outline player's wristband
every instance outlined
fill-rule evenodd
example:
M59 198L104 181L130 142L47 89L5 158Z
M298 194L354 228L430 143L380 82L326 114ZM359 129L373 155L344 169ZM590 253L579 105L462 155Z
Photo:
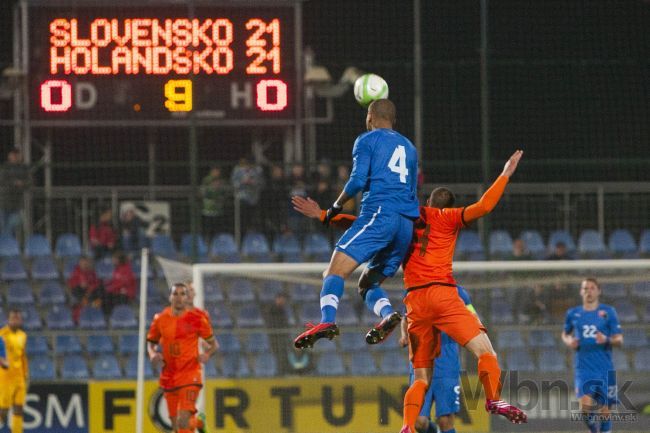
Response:
M324 226L329 226L331 220L342 211L342 206L338 205L339 204L335 202L327 211L325 217L323 221Z

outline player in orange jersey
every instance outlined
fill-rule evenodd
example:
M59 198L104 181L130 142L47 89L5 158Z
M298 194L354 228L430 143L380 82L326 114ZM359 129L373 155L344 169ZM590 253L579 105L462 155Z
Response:
M436 188L427 201L427 206L420 208L420 218L415 224L413 241L404 263L404 282L407 294L404 300L407 310L410 358L414 368L414 381L405 396L403 433L415 433L415 423L431 380L433 361L440 349L440 331L447 333L452 339L472 352L478 359L479 377L486 393L486 410L504 416L514 423L527 422L527 417L524 412L500 399L500 370L496 356L485 328L476 316L467 309L457 293L456 283L452 273L452 264L456 241L460 230L472 222L491 212L500 199L511 176L515 171L524 152L516 151L505 164L502 174L485 193L478 202L466 207L452 208L455 198L452 192L446 188ZM323 213L314 201L295 196L292 200L296 210L309 217L323 219ZM340 227L348 226L355 217L346 215L332 221Z
M201 373L201 363L205 363L216 350L217 346L210 323L200 310L187 310L187 287L181 283L177 283L172 286L169 298L171 305L155 316L147 336L149 359L155 367L161 364L160 385L164 393L174 432L181 433L190 433L196 429L201 433L205 432L204 422L194 416L196 412L195 403L202 386ZM199 338L207 343L204 353L199 354L198 347ZM158 351L158 347L162 347L162 353Z

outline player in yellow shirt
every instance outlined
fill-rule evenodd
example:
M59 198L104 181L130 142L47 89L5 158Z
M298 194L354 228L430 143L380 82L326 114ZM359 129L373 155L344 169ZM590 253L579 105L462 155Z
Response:
M22 325L22 312L14 308L9 311L7 325L0 329L0 337L4 340L8 369L0 369L0 421L6 424L9 409L12 408L11 433L23 433L23 407L25 401L29 377L28 363L25 350L27 339L26 333L20 329Z

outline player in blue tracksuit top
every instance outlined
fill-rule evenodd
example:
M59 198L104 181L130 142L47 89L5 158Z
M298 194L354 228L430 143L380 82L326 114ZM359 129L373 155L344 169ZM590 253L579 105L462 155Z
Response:
M401 315L394 310L385 292L380 286L385 278L393 276L398 269L408 249L412 237L414 220L419 217L418 201L416 192L418 159L415 147L408 139L392 129L395 123L396 111L394 104L385 98L371 103L367 111L366 125L369 132L360 135L355 142L353 150L353 168L349 179L342 193L326 213L324 224L329 225L330 220L340 213L342 206L359 192L363 192L359 216L340 239L326 271L320 296L321 324L311 326L294 340L294 345L299 348L311 347L319 338L332 338L340 333L335 322L338 304L344 290L344 281L360 264L369 261L359 281L359 292L369 309L383 319L366 334L366 341L370 344L375 344L383 340L401 322Z
M455 416L460 410L460 383L459 379L460 373L459 345L445 333L441 332L440 354L435 359L433 377L431 384L426 393L424 402L416 423L416 429L418 433L433 433L437 431L435 424L430 421L431 408L435 400L436 408L435 413L436 421L441 433L455 433L454 420ZM459 296L472 313L477 314L469 295L463 287L457 286ZM408 337L405 319L402 323L402 334L400 342L404 348L408 345ZM413 368L410 364L409 384L413 382Z
M580 407L587 425L591 433L598 432L597 419L600 419L600 433L609 433L612 429L612 424L609 418L611 407L617 403L617 394L616 375L612 360L612 346L622 346L623 340L622 331L614 307L598 302L602 291L594 278L585 278L581 284L580 293L584 304L567 310L562 339L565 344L576 351L574 362L576 395L580 400ZM599 417L595 413L596 409L600 412Z

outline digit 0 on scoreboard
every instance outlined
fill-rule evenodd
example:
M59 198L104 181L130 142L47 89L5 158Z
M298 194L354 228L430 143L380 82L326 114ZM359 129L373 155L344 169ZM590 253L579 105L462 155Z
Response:
M170 80L165 83L164 88L165 101L164 104L167 109L171 112L187 112L191 111L193 106L192 81L188 79L181 79L179 80Z

